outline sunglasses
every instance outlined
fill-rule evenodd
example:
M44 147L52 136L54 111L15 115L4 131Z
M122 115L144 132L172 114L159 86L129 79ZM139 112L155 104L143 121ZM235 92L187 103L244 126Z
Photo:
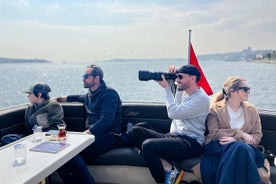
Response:
M83 77L83 79L86 79L90 76L94 76L96 75L88 74L84 74Z
M184 76L180 75L175 76L180 80L184 79L183 78L183 77Z
M250 92L250 87L239 87L238 89L240 90L241 89L246 93Z

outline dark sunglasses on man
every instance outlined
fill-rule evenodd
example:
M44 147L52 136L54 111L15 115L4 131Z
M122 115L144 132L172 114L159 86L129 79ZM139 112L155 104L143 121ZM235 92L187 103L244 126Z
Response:
M84 74L83 77L83 79L86 79L90 76L96 76L92 74Z

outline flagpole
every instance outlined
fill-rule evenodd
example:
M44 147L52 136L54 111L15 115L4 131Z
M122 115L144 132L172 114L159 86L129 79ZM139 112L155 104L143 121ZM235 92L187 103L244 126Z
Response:
M189 35L188 46L188 64L190 64L190 50L191 36L191 29L187 30L189 31Z

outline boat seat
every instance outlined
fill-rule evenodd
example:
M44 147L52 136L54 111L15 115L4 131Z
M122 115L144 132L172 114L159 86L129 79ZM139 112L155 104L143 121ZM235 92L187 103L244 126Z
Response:
M86 161L89 163L87 164L98 165L122 165L137 166L146 167L146 163L144 160L142 155L140 154L138 149L134 147L125 147L121 148L116 148L109 151L105 153L90 161Z
M100 165L104 166L109 165L119 165L130 166L147 167L146 162L144 161L143 157L138 149L134 147L124 147L122 148L116 148L109 151L103 154L92 160L87 162L89 166L90 165ZM183 160L179 163L173 162L172 164L176 165L179 169L189 172L192 172L191 169L200 162L201 157L193 157L195 158L191 158ZM276 181L276 168L275 166L271 166L271 181Z
M147 167L146 163L143 158L143 157L138 149L134 147L125 147L123 148L116 148L109 151L103 154L92 160L86 162L90 165L123 165L134 166ZM173 164L180 168L181 169L186 171L190 171L192 167L199 163L200 161L200 157L196 157L194 158L186 159L182 161L179 163L174 162Z
M273 182L271 183L275 183L272 181L276 181L276 166L270 166L270 173L271 171L270 176L270 180Z

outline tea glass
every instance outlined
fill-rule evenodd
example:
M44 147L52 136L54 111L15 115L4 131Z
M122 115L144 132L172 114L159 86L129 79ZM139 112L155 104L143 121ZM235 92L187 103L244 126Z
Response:
M62 123L64 124L59 124L57 125L58 129L58 134L57 137L58 135L58 140L65 140L66 138L66 124Z

